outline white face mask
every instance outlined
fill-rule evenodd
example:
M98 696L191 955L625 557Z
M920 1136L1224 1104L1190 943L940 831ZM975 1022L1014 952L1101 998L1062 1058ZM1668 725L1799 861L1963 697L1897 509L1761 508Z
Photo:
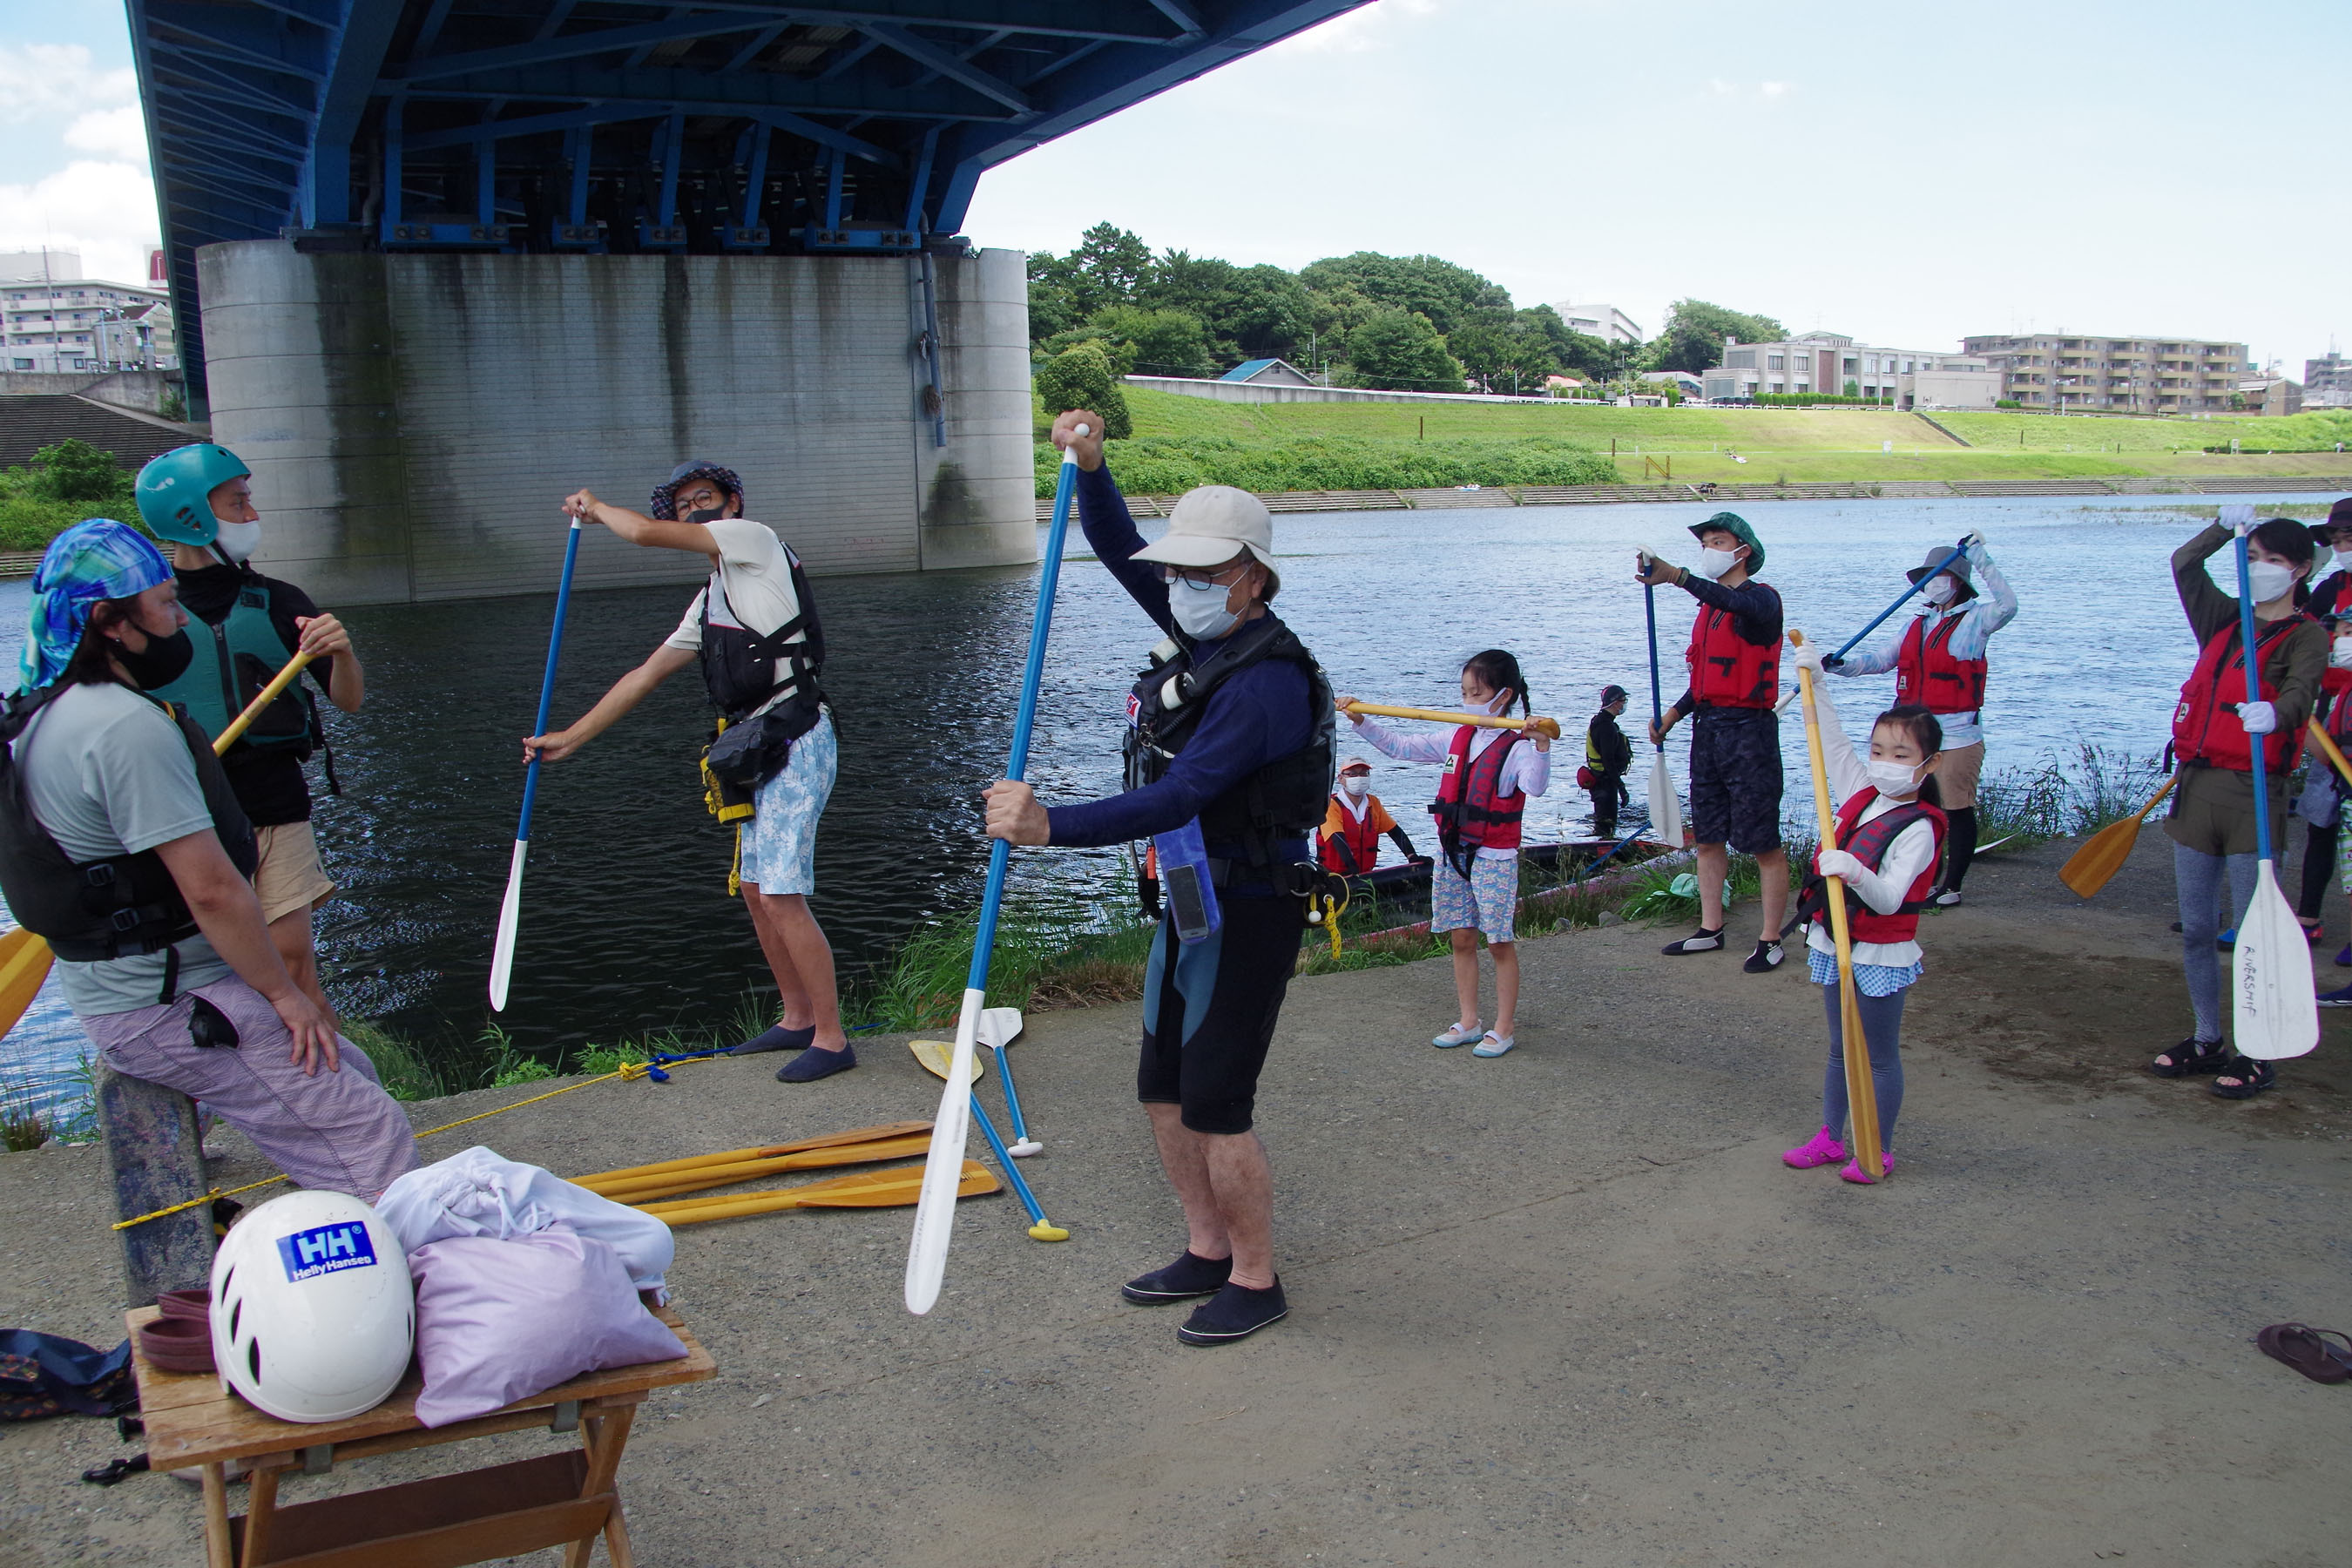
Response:
M2249 576L2252 597L2257 605L2270 603L2291 592L2295 581L2295 574L2291 568L2275 563L2256 561L2250 564Z
M1866 770L1873 787L1884 795L1905 797L1914 793L1917 786L1917 772L1915 767L1895 762L1874 758L1867 761Z
M2334 547L2335 559L2339 563L2352 565L2352 545L2338 544Z
M1350 774L1343 776L1341 783L1346 793L1352 797L1360 797L1369 792L1369 776L1362 774Z
M1952 579L1947 574L1939 574L1924 584L1920 591L1922 597L1931 604L1940 606L1950 603L1955 595L1956 588Z
M1231 585L1208 584L1197 585L1181 577L1169 585L1171 614L1179 627L1189 637L1198 640L1221 638L1237 624L1240 616L1226 607Z
M2331 667L2341 669L2352 669L2352 634L2336 637L2331 647Z
M1516 700L1515 694L1507 689L1496 694L1485 706L1483 711L1491 716L1499 716L1507 712L1512 703Z
M1742 558L1738 552L1727 552L1706 547L1701 551L1697 565L1698 572L1709 580L1718 580L1736 566Z
M261 523L254 522L217 522L216 544L232 563L243 563L254 553L260 541Z

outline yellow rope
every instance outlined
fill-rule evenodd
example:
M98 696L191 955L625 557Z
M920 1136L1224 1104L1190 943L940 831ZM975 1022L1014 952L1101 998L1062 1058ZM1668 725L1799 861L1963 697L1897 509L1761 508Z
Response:
M414 1138L422 1139L607 1081L617 1079L631 1081L649 1077L650 1063L625 1063L617 1070L489 1110L413 1133ZM121 1231L215 1201L290 1181L289 1177L280 1175L232 1189L214 1189L195 1198L110 1225L110 1229ZM714 1059L726 1052L714 1052L709 1055L684 1058L664 1064L670 1067Z

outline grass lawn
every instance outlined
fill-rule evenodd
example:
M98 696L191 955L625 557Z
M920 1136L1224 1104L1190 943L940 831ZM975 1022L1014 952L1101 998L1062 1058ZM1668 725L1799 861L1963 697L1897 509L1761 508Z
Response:
M2352 446L2352 416L2329 413L2279 419L2164 420L2053 416L2004 413L1937 415L1968 447L1916 415L1873 409L1633 409L1533 405L1414 404L1225 404L1140 388L1127 389L1136 437L1112 447L1113 466L1139 490L1175 491L1201 482L1228 482L1256 489L1381 488L1462 483L1534 484L1606 481L1611 472L1628 483L1656 480L1643 458L1658 457L1677 481L1771 482L1960 480L2173 476L2208 479L2352 472L2352 452L2209 455L2200 448L2237 437L2249 447ZM1047 423L1039 411L1039 494L1050 494L1054 454L1042 439Z

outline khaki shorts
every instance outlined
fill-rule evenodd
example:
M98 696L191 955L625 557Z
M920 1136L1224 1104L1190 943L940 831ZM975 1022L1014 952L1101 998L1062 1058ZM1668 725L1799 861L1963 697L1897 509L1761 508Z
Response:
M2164 826L2167 835L2179 844L2201 854L2216 857L2254 854L2258 846L2251 773L2208 767L2182 768ZM2287 779L2282 771L2267 773L2273 825L2282 831L2285 821Z
M257 828L258 861L252 882L267 922L273 923L287 915L323 901L336 890L336 885L324 874L311 825L308 820Z
M1973 808L1977 803L1977 795L1985 752L1984 743L1980 741L1965 746L1946 749L1941 752L1933 776L1937 779L1944 810L1952 811Z

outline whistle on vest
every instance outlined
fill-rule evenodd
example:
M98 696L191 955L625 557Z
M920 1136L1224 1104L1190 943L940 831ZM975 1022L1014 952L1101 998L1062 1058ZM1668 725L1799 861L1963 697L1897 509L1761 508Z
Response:
M1192 695L1190 670L1178 670L1169 676L1160 688L1160 701L1162 713L1173 712L1181 707ZM1172 638L1164 638L1149 652L1149 673L1156 673L1166 668L1180 658L1182 650Z

